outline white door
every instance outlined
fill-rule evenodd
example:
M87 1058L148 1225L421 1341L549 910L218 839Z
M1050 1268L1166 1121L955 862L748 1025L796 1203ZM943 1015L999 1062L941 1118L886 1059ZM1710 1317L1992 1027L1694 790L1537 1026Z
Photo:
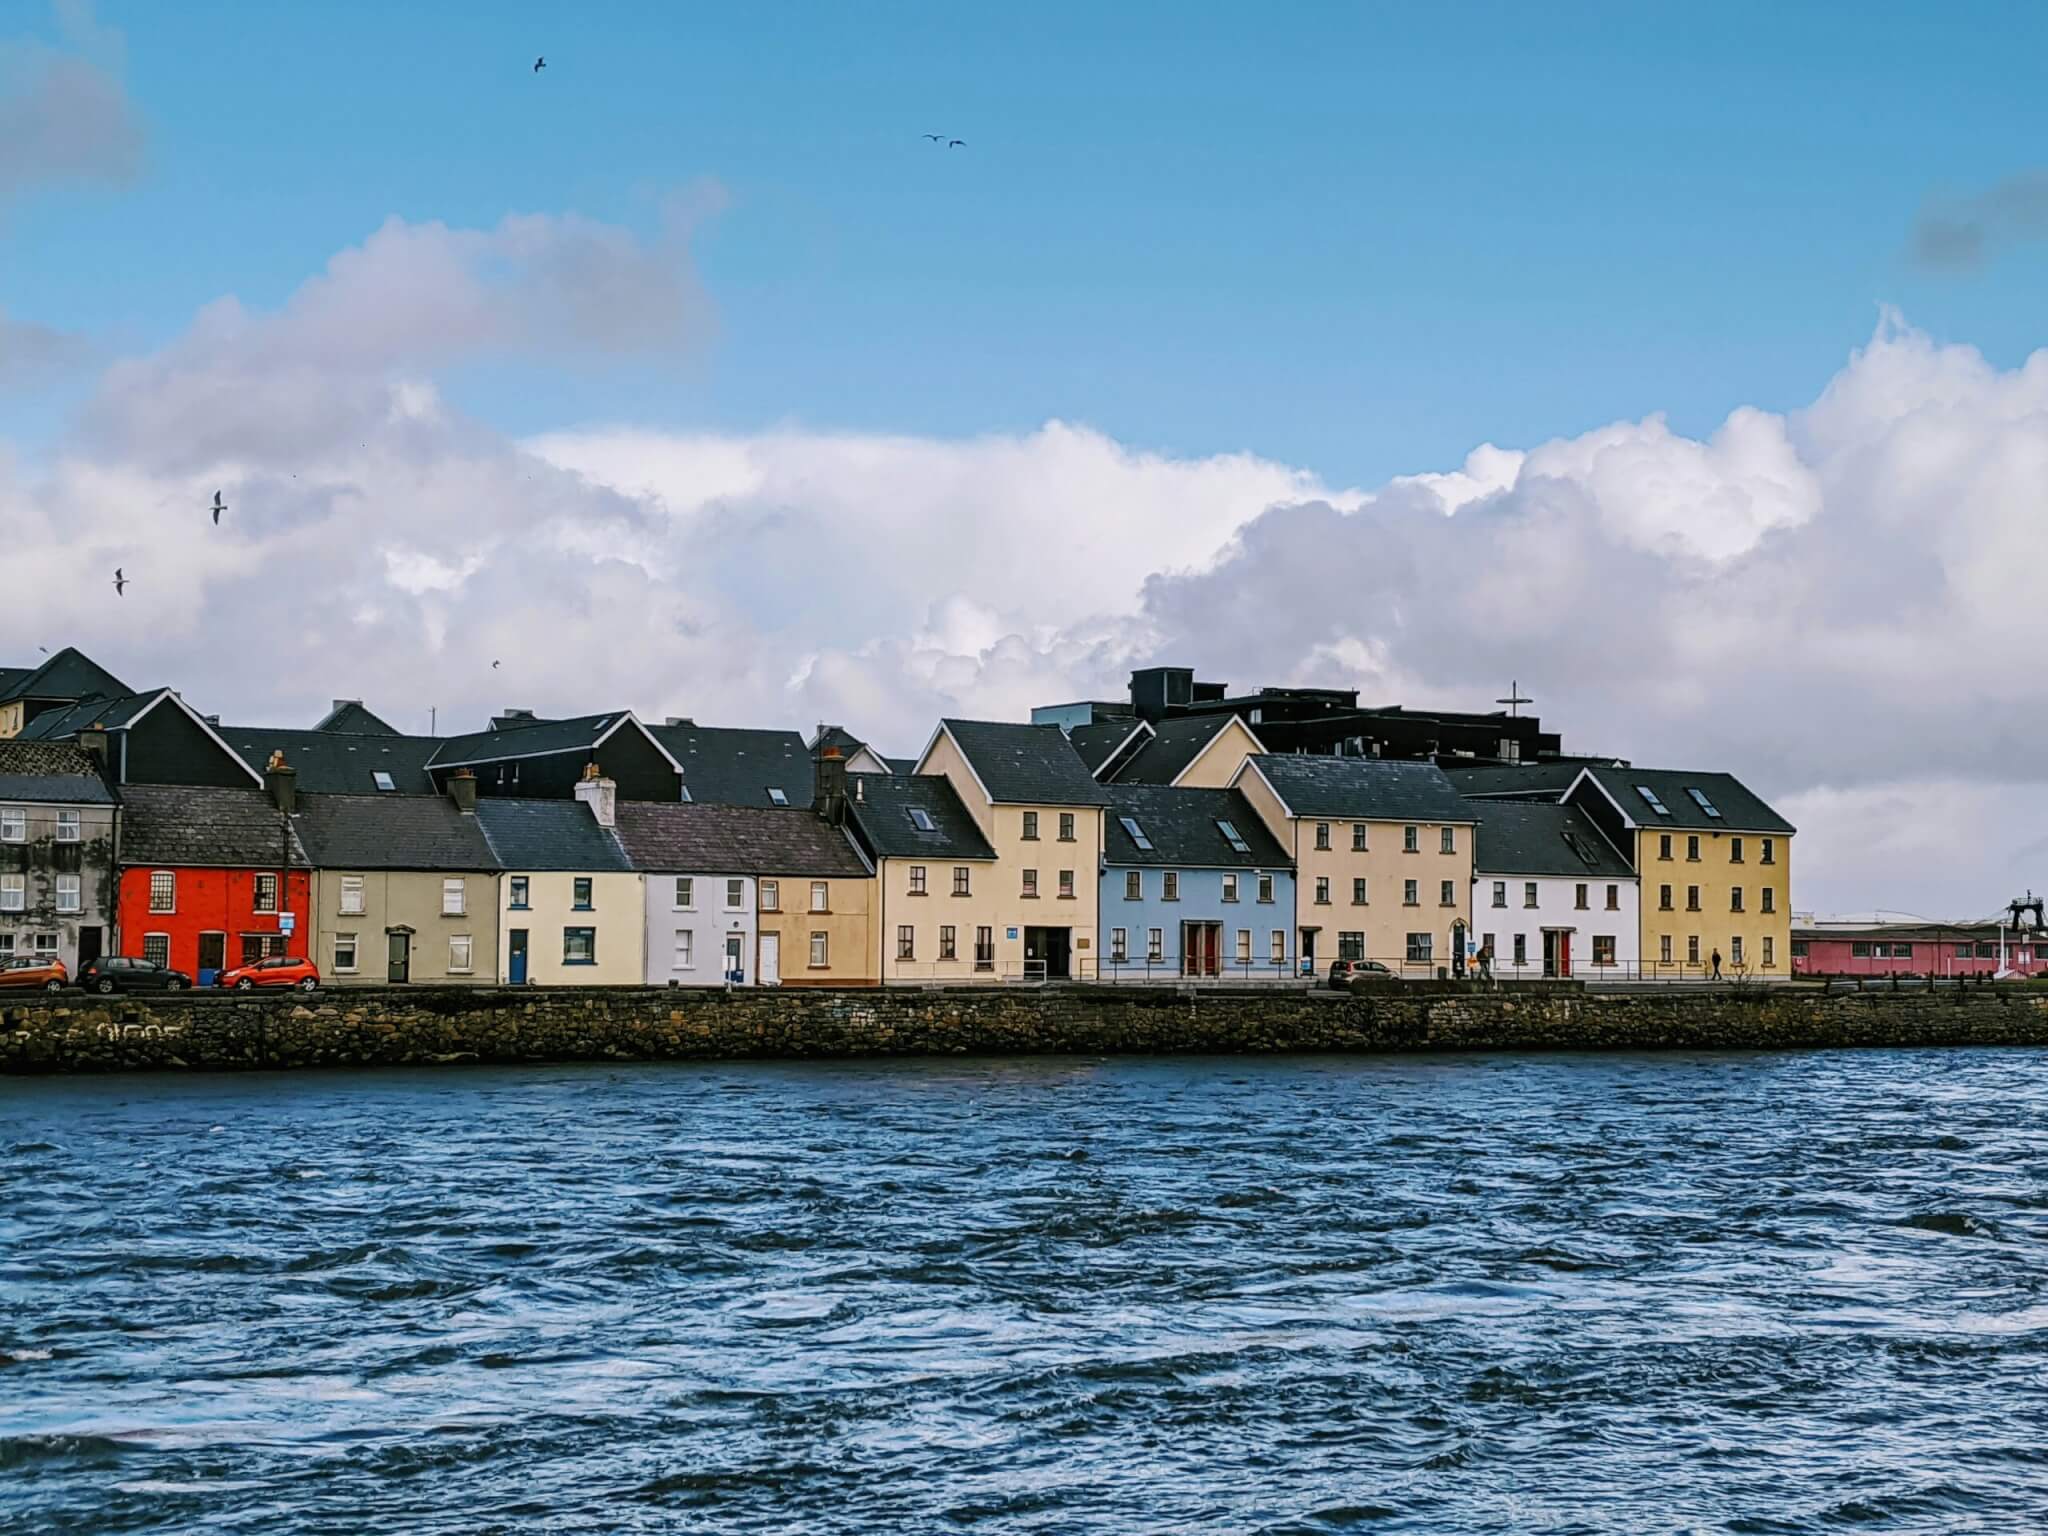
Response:
M760 935L758 979L761 986L779 986L779 933L769 932Z

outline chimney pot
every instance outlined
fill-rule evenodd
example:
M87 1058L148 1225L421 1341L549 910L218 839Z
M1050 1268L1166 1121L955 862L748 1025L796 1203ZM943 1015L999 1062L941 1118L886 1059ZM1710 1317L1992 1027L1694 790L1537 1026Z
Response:
M448 791L451 799L461 814L474 814L477 806L477 781L472 771L465 768L453 773L448 782Z
M813 807L816 812L833 825L844 824L847 804L847 770L843 753L835 746L824 746L816 753L814 761L814 788Z
M274 750L266 766L265 785L276 808L285 815L291 815L295 809L296 771L288 765L281 750Z
M597 763L587 765L583 778L575 785L575 798L588 806L598 825L607 829L614 828L616 820L616 782L602 776Z

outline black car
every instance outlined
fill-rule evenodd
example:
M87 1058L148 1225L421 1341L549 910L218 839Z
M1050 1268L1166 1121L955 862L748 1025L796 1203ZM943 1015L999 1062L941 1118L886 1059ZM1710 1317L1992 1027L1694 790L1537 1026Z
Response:
M193 984L191 978L184 973L146 959L114 956L103 956L81 967L76 984L88 991L104 994L151 990L174 991L189 989Z
M1392 969L1377 961L1339 959L1331 963L1327 984L1334 989L1346 987L1354 979L1389 981L1398 979Z

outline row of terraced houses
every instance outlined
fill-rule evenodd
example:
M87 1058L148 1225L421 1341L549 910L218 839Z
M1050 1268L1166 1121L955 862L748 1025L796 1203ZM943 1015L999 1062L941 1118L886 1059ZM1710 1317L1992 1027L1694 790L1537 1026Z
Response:
M941 719L915 759L886 757L853 732L719 728L613 710L555 719L510 709L469 734L407 734L350 699L307 728L225 724L165 686L137 690L69 648L35 667L0 668L0 960L123 953L158 960L197 977L274 953L311 957L329 983L765 985L929 984L1052 979L1301 979L1341 959L1377 961L1409 977L1487 970L1500 977L1784 977L1791 971L1791 826L1731 775L1569 755L1533 715L1362 708L1351 691L1286 688L1237 695L1171 666L1133 673L1129 699L1048 705L1026 722Z

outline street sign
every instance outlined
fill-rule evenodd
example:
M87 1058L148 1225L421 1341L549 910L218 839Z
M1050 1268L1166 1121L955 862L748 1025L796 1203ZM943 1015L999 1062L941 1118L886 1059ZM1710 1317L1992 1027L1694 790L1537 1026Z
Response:
M288 911L279 914L279 931L283 934L290 935L295 931L296 923L296 914Z

